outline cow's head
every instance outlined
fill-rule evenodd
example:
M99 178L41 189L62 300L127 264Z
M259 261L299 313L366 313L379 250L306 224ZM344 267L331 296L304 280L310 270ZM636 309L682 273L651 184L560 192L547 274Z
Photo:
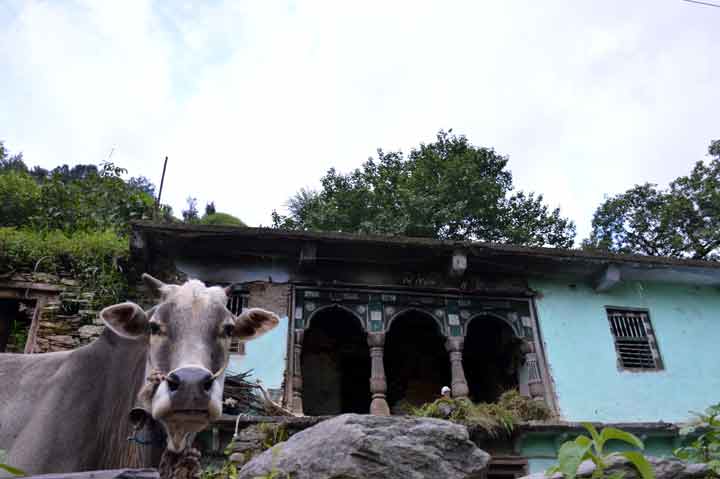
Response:
M143 275L144 282L161 297L159 304L146 313L134 303L123 303L105 308L100 316L111 330L123 337L148 341L148 371L156 370L161 373L161 381L148 403L152 417L164 425L168 436L168 448L176 452L184 449L191 434L200 431L221 414L225 366L228 360L230 343L233 338L247 341L268 331L278 324L278 317L273 313L257 308L248 309L237 317L226 308L228 291L220 287L206 287L201 281L191 280L181 285L167 285L148 275Z

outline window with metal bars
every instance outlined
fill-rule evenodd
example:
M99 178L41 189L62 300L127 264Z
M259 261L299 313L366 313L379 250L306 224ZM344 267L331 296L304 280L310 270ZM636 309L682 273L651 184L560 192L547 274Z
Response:
M235 316L239 316L247 306L247 296L239 292L232 292L228 299L227 307ZM245 342L232 338L230 348L230 354L246 355Z
M640 310L631 310L615 308L607 308L607 315L611 331L613 335L620 369L641 371L656 370L661 370L663 367L648 312Z

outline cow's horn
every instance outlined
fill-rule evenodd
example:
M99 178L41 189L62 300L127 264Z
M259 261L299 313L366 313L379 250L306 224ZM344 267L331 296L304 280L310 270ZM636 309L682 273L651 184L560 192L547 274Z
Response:
M143 272L142 279L146 286L152 291L157 294L160 294L162 288L166 286L163 282L157 279L146 273Z

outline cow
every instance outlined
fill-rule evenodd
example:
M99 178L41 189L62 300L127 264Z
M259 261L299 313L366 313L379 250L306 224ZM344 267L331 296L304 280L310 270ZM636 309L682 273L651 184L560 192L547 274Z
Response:
M209 287L197 280L190 280L181 285L168 285L146 274L143 282L160 297L159 303L147 312L131 301L106 307L99 314L106 327L101 336L88 345L69 351L40 354L0 354L0 449L8 452L8 464L33 474L148 466L147 459L127 438L132 434L130 412L150 376L157 379L145 404L148 413L166 432L168 450L179 453L187 449L195 434L221 415L224 372L229 356L230 341L234 338L245 341L255 338L276 326L280 320L275 314L258 308L247 309L237 317L226 308L229 290L217 286Z

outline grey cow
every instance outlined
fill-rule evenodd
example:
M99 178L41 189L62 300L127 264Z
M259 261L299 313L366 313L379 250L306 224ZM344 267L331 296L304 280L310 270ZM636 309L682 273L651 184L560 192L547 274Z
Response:
M30 355L0 353L0 448L9 451L9 464L33 474L144 466L138 447L127 442L131 429L129 413L147 377L152 374L161 378L147 402L148 413L166 430L168 449L177 452L183 451L191 437L220 415L224 376L231 338L252 339L275 327L279 321L277 316L265 310L253 308L236 317L226 308L227 291L219 287L206 287L201 281L191 280L182 285L167 285L147 275L143 275L144 282L161 297L159 304L146 313L134 303L122 303L102 309L100 315L107 327L102 335L91 344L71 351Z

